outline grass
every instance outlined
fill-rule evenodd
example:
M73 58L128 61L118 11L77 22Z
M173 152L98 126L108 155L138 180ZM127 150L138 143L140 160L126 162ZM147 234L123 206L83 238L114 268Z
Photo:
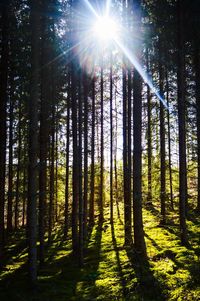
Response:
M199 250L200 234L200 219L194 215L190 217L187 223L190 240L190 246L187 248L180 245L177 215L173 212L168 218L167 226L159 226L160 217L158 208L144 208L144 227L148 256L148 261L134 252L133 248L125 248L123 233L124 225L117 216L116 209L114 227L109 222L109 211L107 207L104 224L97 223L92 231L85 254L85 264L81 270L77 264L77 258L73 258L71 251L71 242L62 241L62 229L55 231L53 240L46 252L46 262L43 268L39 269L37 288L32 291L27 280L27 250L24 238L25 233L21 231L10 237L7 247L6 263L0 275L0 301L35 301L102 300L164 301L185 300L195 301L200 300L200 254Z

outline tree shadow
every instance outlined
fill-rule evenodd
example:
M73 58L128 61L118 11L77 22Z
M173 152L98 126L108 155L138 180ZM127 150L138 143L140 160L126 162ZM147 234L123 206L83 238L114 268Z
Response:
M161 216L161 214L159 210L155 207L153 203L149 203L151 204L147 204L146 203L145 208L149 211L154 215L160 218Z
M94 237L90 243L85 255L85 262L83 268L80 269L77 258L75 258L71 251L70 244L66 245L66 241L60 241L58 236L53 242L48 253L46 253L46 260L44 265L38 271L38 281L37 285L34 289L29 286L27 273L28 267L26 262L12 273L5 276L1 282L0 293L0 300L22 301L29 300L29 301L70 300L92 300L87 298L87 296L98 296L96 291L95 282L98 277L98 272L99 262L101 257L100 253L101 249L102 229L103 229L101 220L99 221L95 229ZM81 282L83 284L81 288L78 286Z
M163 250L162 249L156 242L156 241L149 236L146 232L144 232L145 238L146 236L148 240L149 239L154 247L159 251Z
M126 282L124 278L121 264L119 254L119 252L116 239L115 234L114 224L112 222L111 224L111 229L112 237L112 241L115 253L117 262L118 272L120 279L121 284L123 292L123 296L126 300L127 293L128 294L126 286Z
M10 233L6 233L6 243L4 251L4 256L3 261L0 265L0 271L4 271L7 270L6 265L8 264L12 264L13 260L15 260L19 259L21 255L22 255L26 252L27 246L27 241L25 237L25 233L24 229L19 229Z
M81 290L79 292L75 291L74 297L75 296L81 300L89 300L87 295L92 296L94 296L94 298L98 296L98 293L96 289L95 281L98 279L99 273L98 274L99 263L101 259L101 245L103 226L103 222L100 217L99 217L95 231L95 234L93 240L92 237L92 232L90 235L90 242L88 239L88 244L86 249L85 250L84 272L83 274L82 281L83 282Z
M136 276L137 280L137 282L134 287L134 292L139 296L139 300L148 301L158 301L162 300L163 301L167 300L165 295L164 294L164 289L166 289L166 287L162 287L158 280L154 277L153 273L151 270L150 265L146 257L143 257L142 255L135 252L134 248L127 248L126 251L131 264Z

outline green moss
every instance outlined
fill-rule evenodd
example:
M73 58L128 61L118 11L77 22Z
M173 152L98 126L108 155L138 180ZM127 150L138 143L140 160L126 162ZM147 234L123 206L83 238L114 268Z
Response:
M6 265L0 276L1 281L0 300L28 301L35 301L102 300L165 301L184 300L193 301L200 299L200 283L199 240L200 235L199 218L194 216L188 223L191 247L187 248L180 245L178 221L177 212L167 215L168 222L166 226L160 226L160 220L159 207L155 205L154 209L143 209L145 238L148 256L148 261L143 261L134 252L134 248L124 248L124 225L117 216L117 209L114 208L115 220L113 229L109 222L109 210L107 206L103 225L96 224L92 231L85 254L85 263L83 269L79 268L71 252L71 241L62 242L62 229L58 228L54 231L52 244L46 250L46 262L44 267L39 269L38 286L36 292L31 291L27 282L27 250L24 240L25 235L23 231L10 238L7 248L7 256ZM121 216L123 216L123 207L120 203Z

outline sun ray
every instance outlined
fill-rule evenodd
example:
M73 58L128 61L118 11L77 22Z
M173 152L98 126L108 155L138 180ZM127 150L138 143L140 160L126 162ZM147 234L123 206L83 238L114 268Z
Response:
M84 1L87 6L97 19L99 18L99 16L94 8L88 0L84 0Z
M106 2L105 15L105 16L109 16L110 12L111 0L107 0Z
M129 52L131 51L123 45L122 42L120 42L118 38L115 38L115 42L133 65L150 88L151 90L158 98L164 106L169 112L174 114L174 111L170 108L165 100L160 94L158 90L151 79L150 80L149 76L144 70L137 60L133 53Z
M98 14L94 7L92 5L89 0L84 0L84 2L90 11L93 15L94 19L89 23L90 29L84 33L83 32L85 42L83 44L83 40L80 36L80 47L77 54L79 54L80 59L80 63L84 65L87 60L86 58L87 56L95 58L102 49L108 49L112 50L112 47L116 47L127 57L130 62L137 70L143 79L157 98L158 98L165 108L171 113L175 115L175 111L168 105L164 97L160 95L159 90L154 83L151 77L147 74L138 61L133 52L129 48L125 46L121 39L123 35L129 36L129 31L125 28L123 28L122 24L118 24L110 13L111 0L106 0L103 12ZM136 37L137 32L133 35L136 39L140 39L142 37ZM132 36L131 40L130 45L132 42L133 38Z

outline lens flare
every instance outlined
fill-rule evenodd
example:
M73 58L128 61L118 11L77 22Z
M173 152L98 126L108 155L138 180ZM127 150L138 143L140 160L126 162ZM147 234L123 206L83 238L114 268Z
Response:
M84 0L85 4L92 14L95 22L91 23L91 28L90 32L86 33L88 40L82 50L84 57L92 57L91 54L95 57L95 52L98 53L98 49L102 54L102 49L111 50L112 52L115 46L120 52L124 54L129 61L139 73L143 80L147 83L151 90L163 105L170 113L176 115L175 111L172 107L168 105L164 97L160 95L159 90L156 86L151 77L145 71L135 55L133 50L126 46L122 39L123 35L128 36L125 28L114 20L112 14L110 14L112 4L112 0L107 0L105 3L105 9L102 15L102 9L100 13L92 6L89 0ZM87 51L89 51L91 55L87 55ZM82 59L83 61L87 61L86 59Z
M97 37L99 39L103 41L107 41L115 39L117 37L119 30L119 29L116 22L110 17L105 15L106 16L99 17L95 23L93 28L93 32Z

